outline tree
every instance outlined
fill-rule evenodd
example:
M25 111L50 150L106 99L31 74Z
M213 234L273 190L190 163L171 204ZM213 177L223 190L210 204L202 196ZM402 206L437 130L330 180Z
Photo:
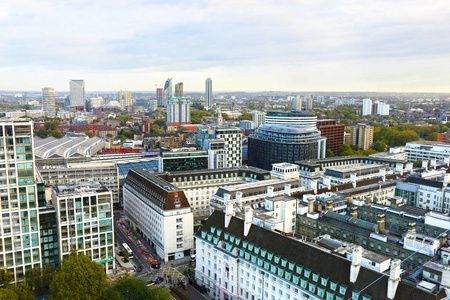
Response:
M326 152L326 157L334 157L334 155L333 151L332 151L329 149L327 149Z
M444 125L444 127L443 125L440 131L442 133L447 133L449 131L449 127L448 127Z
M422 166L422 160L418 160L413 163L413 167L417 168L421 168Z
M44 289L48 289L50 287L54 274L55 276L56 271L51 264L48 263L43 270L42 275L43 281L43 285Z
M62 138L62 134L61 132L56 130L51 130L53 131L50 131L49 135L58 139Z
M33 300L36 298L32 295L34 294L31 292L30 286L23 282L16 285L17 286L13 285L7 288L10 289L16 296L17 294L18 299L23 300Z
M73 253L67 259L63 261L59 271L54 276L50 288L53 299L73 299L78 300L85 299L103 299L105 296L108 288L108 284L106 280L106 275L101 264L96 263L86 256L82 254L77 254Z
M338 150L338 155L341 156L349 156L354 155L354 152L350 145L346 144L342 144Z
M386 143L380 140L376 141L373 147L373 149L379 152L381 152L385 151L386 145Z
M110 133L107 133L106 136L107 138L111 138L114 136Z
M343 119L339 122L342 124L348 125L349 123L348 119Z
M252 118L252 114L247 112L243 112L241 116L240 115L239 120L250 120L251 122Z
M113 290L116 290L121 295L123 299L137 300L142 299L156 299L160 300L171 299L170 293L167 289L157 287L153 288L148 288L144 281L140 280L135 277L129 275L122 278L113 286Z
M43 282L42 271L41 273L41 268L34 268L27 270L25 274L25 282L33 289L38 290L42 290L44 286Z
M163 128L167 126L166 123L166 121L162 119L157 119L159 120L155 120L153 124L156 125L160 126L159 127L159 128Z
M433 133L428 134L425 139L429 141L437 141L438 135L439 134L435 132L431 132Z
M227 115L229 114L223 113L222 114L222 118L227 121L231 120L231 118Z
M10 273L5 269L0 269L0 286L5 286L9 284L14 279L12 274Z
M90 138L94 137L93 136L93 132L91 131L84 131L84 132L86 135L87 136Z
M0 289L0 300L19 300L19 298L17 294L15 294L15 292L10 289L4 288L6 289Z

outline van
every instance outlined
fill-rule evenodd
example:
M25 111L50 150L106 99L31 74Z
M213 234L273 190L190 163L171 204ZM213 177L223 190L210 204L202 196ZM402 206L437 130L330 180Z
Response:
M195 262L196 260L196 255L191 255L190 260L191 262Z

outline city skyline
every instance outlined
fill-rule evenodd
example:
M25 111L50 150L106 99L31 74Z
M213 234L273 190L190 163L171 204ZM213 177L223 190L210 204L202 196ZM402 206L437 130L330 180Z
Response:
M448 36L450 25L446 20L450 14L450 9L443 0L430 3L411 1L364 3L353 1L339 1L335 3L316 2L267 1L261 4L252 1L240 2L198 1L194 2L172 1L161 3L143 2L132 5L116 2L107 5L101 0L88 7L75 3L49 1L38 4L32 1L14 2L8 1L0 3L0 31L3 37L1 54L3 63L0 72L1 90L39 90L47 85L59 90L67 90L67 81L73 78L84 78L89 90L152 90L155 84L162 85L165 78L180 78L191 91L203 91L204 78L211 77L215 82L215 91L290 91L294 90L323 91L450 92L448 68L450 54ZM173 40L183 47L183 52L173 45ZM108 22L119 17L127 22Z

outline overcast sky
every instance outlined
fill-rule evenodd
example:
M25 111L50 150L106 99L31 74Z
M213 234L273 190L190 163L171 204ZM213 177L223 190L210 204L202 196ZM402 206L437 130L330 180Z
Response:
M326 1L262 0L149 1L81 0L1 0L0 5L0 90L39 90L47 85L61 91L69 90L69 79L85 79L86 90L154 90L157 83L160 88L169 76L175 82L183 81L185 91L204 91L205 79L211 77L215 91L387 91L450 92L450 6L448 1L399 0L379 1L352 1L330 0Z

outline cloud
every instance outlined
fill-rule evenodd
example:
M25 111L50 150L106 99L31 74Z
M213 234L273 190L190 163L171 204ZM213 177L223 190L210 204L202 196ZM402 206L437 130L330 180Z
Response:
M43 1L21 0L0 4L0 83L0 89L37 89L47 85L66 90L71 77L86 78L88 89L114 89L118 85L125 89L152 89L155 82L163 83L168 76L185 83L185 90L203 90L205 77L213 77L215 86L222 90L351 90L387 88L394 90L406 90L443 88L449 90L444 83L450 77L440 69L450 67L447 58L450 51L449 23L450 9L445 0L426 3L422 1L299 1L295 0L197 1L65 1L49 0ZM422 81L424 85L417 85L415 72L425 74L435 74Z

